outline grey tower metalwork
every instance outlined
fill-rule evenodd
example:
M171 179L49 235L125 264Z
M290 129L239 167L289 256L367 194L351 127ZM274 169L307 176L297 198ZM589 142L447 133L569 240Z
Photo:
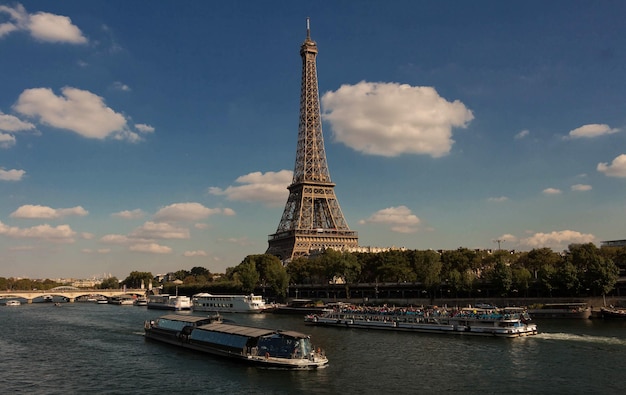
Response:
M310 36L310 25L307 17L307 36L300 49L302 60L302 74L300 104L300 112L296 158L292 184L288 187L289 195L281 220L275 233L269 236L269 246L266 253L278 256L282 261L289 261L296 257L309 255L311 251L329 248L340 250L358 246L358 233L350 230L345 220L334 192L335 184L331 182L324 146L320 109L316 66L317 46Z

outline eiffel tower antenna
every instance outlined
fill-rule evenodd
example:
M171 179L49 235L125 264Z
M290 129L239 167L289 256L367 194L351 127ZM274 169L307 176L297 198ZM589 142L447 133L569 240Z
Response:
M325 153L320 110L316 64L317 46L310 36L310 21L307 17L307 36L300 49L302 60L302 73L298 135L295 166L292 183L288 188L289 196L276 233L269 236L267 254L274 254L286 263L297 257L309 255L313 251L327 249L343 250L358 247L358 233L350 230L344 217L334 192L335 184L331 181Z

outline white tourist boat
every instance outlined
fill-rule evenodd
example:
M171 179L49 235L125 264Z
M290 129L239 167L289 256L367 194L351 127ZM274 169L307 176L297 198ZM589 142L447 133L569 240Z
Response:
M188 296L183 296L164 294L158 295L148 295L147 308L150 309L173 310L177 311L186 310L191 310L192 305L191 300Z
M259 313L264 311L267 307L262 297L254 294L246 295L215 295L208 293L199 293L192 296L193 311L229 313Z
M530 323L530 318L525 310L521 308L488 309L472 308L466 308L453 310L441 309L377 308L360 308L352 306L339 309L320 315L307 315L304 322L309 325L328 326L413 332L441 333L506 337L518 337L534 335L538 334L536 324Z
M117 296L111 297L108 301L109 304L122 305L133 305L134 301L135 300L131 297L127 295L123 295L121 296Z
M163 316L155 320L145 321L144 328L146 338L213 355L268 369L305 370L319 369L327 366L328 360L322 350L313 346L309 336L298 332L267 329L222 322L219 315L209 316L178 315L173 314Z
M5 305L8 306L20 306L21 304L22 303L18 300L12 299L14 300L9 300L5 302Z

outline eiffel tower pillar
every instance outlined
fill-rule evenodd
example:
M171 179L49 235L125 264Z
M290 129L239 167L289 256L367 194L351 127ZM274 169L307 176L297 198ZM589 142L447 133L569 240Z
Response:
M358 233L350 230L344 217L334 192L335 185L330 178L324 146L320 109L316 66L317 46L310 36L310 25L307 17L307 36L300 49L302 60L302 72L299 125L295 167L292 183L288 188L289 196L276 233L269 236L267 254L274 254L284 261L289 261L297 257L309 255L311 251L329 248L341 250L358 246Z

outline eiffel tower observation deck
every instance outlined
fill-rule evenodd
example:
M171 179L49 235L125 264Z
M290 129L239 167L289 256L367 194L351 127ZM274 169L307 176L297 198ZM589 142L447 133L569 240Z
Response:
M334 192L335 185L331 180L326 158L322 129L316 66L317 46L310 36L310 25L307 17L307 36L300 49L302 60L302 73L298 135L295 167L292 183L288 188L289 196L281 219L276 232L268 237L269 246L266 253L278 256L282 260L288 262L295 258L308 255L313 251L330 248L339 251L358 247L358 233L349 229Z

